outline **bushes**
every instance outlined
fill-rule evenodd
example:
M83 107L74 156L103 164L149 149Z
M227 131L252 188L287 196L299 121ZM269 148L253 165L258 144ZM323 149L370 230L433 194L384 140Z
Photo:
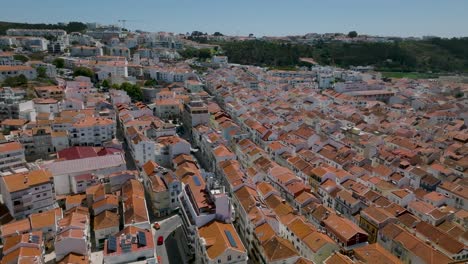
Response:
M112 85L112 88L122 90L124 90L132 100L137 101L142 101L143 99L143 94L141 89L138 85L129 83L127 82L125 82L120 85L120 86L116 84Z
M4 80L3 85L4 86L12 87L25 86L27 85L28 81L25 75L21 74L21 75L13 77L8 77Z

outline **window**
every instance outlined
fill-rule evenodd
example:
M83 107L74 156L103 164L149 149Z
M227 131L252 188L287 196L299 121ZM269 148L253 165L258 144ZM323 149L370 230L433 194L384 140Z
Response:
M232 258L231 255L228 255L227 260L230 261L231 261Z

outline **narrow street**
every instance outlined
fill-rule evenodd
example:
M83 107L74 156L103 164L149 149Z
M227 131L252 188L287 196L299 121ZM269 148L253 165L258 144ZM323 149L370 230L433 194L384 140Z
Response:
M129 170L137 170L136 164L135 163L130 153L130 148L129 150L128 144L125 139L123 130L122 130L121 126L117 125L116 132L116 136L118 140L122 143L124 152L125 154L125 158L128 171Z
M181 253L179 249L182 246L178 244L183 241L175 239L175 233L177 228L180 228L182 222L179 215L174 215L158 222L160 225L160 229L156 231L153 227L152 230L154 237L154 242L156 246L156 252L159 257L162 263L184 263ZM161 236L165 239L163 245L157 245L157 241L159 236Z

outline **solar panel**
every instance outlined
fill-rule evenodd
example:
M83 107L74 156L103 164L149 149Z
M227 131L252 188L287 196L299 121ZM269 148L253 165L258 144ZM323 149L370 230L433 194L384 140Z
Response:
M127 243L125 239L122 239L121 242L121 247L123 252L128 253L126 252L131 252L132 248L131 247L131 243Z
M232 235L230 231L228 230L224 230L225 234L228 239L230 244L232 247L236 247L237 249L237 244Z
M31 242L35 243L39 243L39 236L35 235L32 235L31 238Z
M117 248L116 238L112 236L108 238L108 250L113 251L115 252Z
M201 186L201 183L199 178L197 177L199 176L193 176L193 179L196 186Z
M147 244L145 233L141 231L138 231L137 235L138 241L139 246L146 246Z

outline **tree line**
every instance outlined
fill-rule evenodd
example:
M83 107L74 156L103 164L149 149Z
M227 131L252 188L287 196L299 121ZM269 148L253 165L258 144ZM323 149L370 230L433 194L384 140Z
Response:
M299 57L311 57L322 65L332 65L342 67L371 65L382 71L449 72L468 73L468 38L455 38L449 39L433 38L426 40L403 40L390 43L362 42L351 43L335 42L318 42L312 45L306 44L295 44L287 42L279 42L259 40L223 42L213 43L220 45L231 62L269 67L284 67L300 65Z
M12 28L19 29L62 29L66 31L68 32L66 33L75 32L84 32L87 28L86 24L85 24L81 22L70 22L66 24L54 24L36 23L38 24L22 23L8 22L0 21L0 35L5 35L7 30Z

